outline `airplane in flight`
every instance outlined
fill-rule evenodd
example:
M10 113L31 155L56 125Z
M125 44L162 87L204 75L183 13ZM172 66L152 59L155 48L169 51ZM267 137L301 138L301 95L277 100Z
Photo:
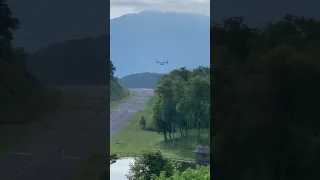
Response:
M162 62L157 59L156 58L156 63L161 65L168 64L168 60L164 61L162 61Z

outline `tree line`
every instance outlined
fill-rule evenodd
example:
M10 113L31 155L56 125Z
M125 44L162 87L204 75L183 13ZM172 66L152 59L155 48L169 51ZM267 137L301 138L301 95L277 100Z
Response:
M0 3L0 8L1 16L0 23L1 21L0 30L0 58L4 60L8 61L12 60L12 55L13 49L12 44L13 36L13 32L19 28L20 22L16 17L13 17L11 9L9 8L7 3L6 0L2 0Z
M12 44L13 37L13 33L17 30L18 30L20 25L20 21L18 18L14 17L12 12L8 5L6 0L2 0L1 2L0 0L0 11L1 15L0 24L0 61L3 61L10 62L10 64L18 66L20 68L25 68L25 62L26 58L29 54L25 52L23 48L14 48Z
M268 179L273 180L320 179L320 169L320 135L319 121L320 93L320 34L320 21L312 18L299 17L294 15L286 15L283 19L277 22L268 24L262 29L254 29L243 23L243 17L233 17L220 24L211 25L211 53L213 70L211 75L213 102L211 112L213 137L212 142L213 166L215 178L228 180L235 179Z
M2 0L0 3L0 61L0 114L3 115L13 104L14 100L19 99L22 97L32 97L36 88L41 87L41 85L37 79L32 75L29 72L26 67L26 59L29 54L24 51L23 48L14 48L12 44L13 36L14 32L19 29L20 22L18 18L14 17L11 10L8 5L6 0Z
M155 91L158 98L153 107L153 124L156 131L162 133L165 141L169 138L175 138L175 133L179 132L180 137L187 136L188 138L189 147L191 148L191 142L190 137L192 129L196 130L196 144L200 144L200 130L210 130L210 68L206 67L199 67L190 71L184 67L182 68L173 70L168 74L163 76Z
M116 70L116 68L111 60L110 61L110 80L115 79L114 73Z

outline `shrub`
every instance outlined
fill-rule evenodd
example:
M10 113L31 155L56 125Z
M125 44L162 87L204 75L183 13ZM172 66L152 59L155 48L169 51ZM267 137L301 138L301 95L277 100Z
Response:
M145 129L146 127L146 121L143 115L140 120L140 127L141 129Z

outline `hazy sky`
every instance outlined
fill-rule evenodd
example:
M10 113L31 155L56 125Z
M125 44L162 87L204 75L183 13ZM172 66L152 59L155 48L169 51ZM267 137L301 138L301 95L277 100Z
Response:
M112 19L121 16L125 14L133 13L137 13L143 11L149 11L172 12L181 12L196 13L210 16L210 0L110 0L110 18Z

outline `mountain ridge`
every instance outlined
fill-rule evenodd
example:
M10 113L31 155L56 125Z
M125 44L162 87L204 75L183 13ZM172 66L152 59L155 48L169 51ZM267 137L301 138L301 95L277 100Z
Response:
M176 68L182 67L193 68L200 66L209 66L210 62L210 18L207 16L189 13L173 13L169 12L165 13L157 12L144 12L140 13L129 14L110 20L110 57L116 67L130 67L117 70L115 75L121 78L127 75L143 72L148 72L167 73ZM155 62L158 58L160 61L169 60L169 64L161 66Z
M148 72L141 72L143 73L138 73L127 75L119 79L118 81L121 86L125 88L146 88L155 89L163 74Z
M78 39L74 39L63 42L55 43L32 54L27 59L27 67L29 71L43 83L51 85L70 85L75 84L79 85L90 84L109 84L109 77L108 73L110 64L108 60L109 56L109 50L106 42L108 42L110 37L109 34L97 37L90 37Z

